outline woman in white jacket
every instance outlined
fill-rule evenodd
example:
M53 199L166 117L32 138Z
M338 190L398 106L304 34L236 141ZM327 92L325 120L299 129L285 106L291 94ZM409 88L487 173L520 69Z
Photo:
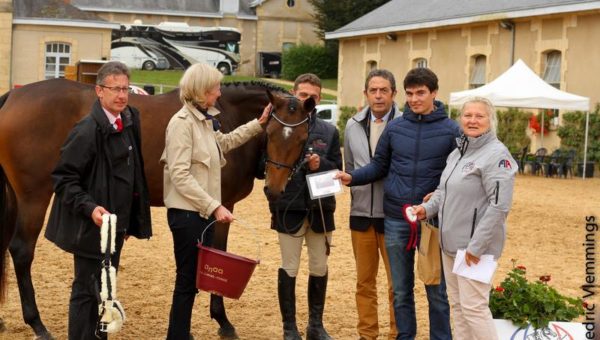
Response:
M457 250L466 250L465 259L467 265L476 265L483 254L491 254L496 260L500 257L506 237L505 221L511 206L515 174L517 173L517 164L506 147L496 137L497 118L493 105L486 98L476 97L467 101L462 107L459 120L463 133L458 148L449 155L439 186L427 202L413 207L420 220L438 215L440 223L440 241L443 270L454 319L454 333L456 339L498 339L489 307L490 283L484 283L457 275L452 272Z
M212 220L225 223L234 221L232 213L221 204L221 169L225 164L224 154L241 145L263 131L263 126L267 123L270 104L265 108L260 118L251 121L226 134L220 133L215 115L220 113L214 106L220 95L220 83L223 77L217 69L206 64L194 64L186 70L180 81L180 98L183 106L170 120L166 132L165 148L160 161L164 166L164 202L167 209L168 224L173 236L174 250L176 265L176 278L170 315L167 340L184 340L193 339L190 334L191 315L197 290L195 284L197 257L196 243ZM212 231L208 231L205 240L205 245L210 245Z

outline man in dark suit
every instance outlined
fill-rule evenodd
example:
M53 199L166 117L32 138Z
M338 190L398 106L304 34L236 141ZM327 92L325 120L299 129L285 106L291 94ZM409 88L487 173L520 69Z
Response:
M68 335L70 340L106 339L106 333L98 332L100 274L102 263L100 248L100 229L103 214L117 214L117 233L115 241L115 251L111 258L112 267L118 268L121 250L127 234L140 238L149 238L152 233L148 190L144 170L141 147L139 112L128 106L129 69L121 62L108 62L99 69L95 89L98 99L93 105L90 112L73 128L62 148L59 161L52 174L55 196L45 236L62 249L74 255L74 274L69 307L69 324Z

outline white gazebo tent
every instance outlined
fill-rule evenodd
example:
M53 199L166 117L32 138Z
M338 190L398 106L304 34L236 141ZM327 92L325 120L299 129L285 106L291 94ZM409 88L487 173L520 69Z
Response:
M584 151L584 169L587 162L587 151L589 116L590 102L589 98L576 95L561 91L552 86L547 83L536 74L520 59L514 65L493 81L481 87L475 89L451 93L449 104L453 106L457 106L461 105L471 97L475 96L484 97L490 100L495 106L510 107L560 109L582 111L586 111L586 121ZM542 128L544 124L544 115L542 115ZM585 178L585 171L583 171L583 178ZM543 133L542 135L542 146L543 144Z

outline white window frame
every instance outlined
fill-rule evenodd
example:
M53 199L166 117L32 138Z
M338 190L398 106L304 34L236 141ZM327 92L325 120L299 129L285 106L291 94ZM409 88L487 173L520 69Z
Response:
M562 53L557 50L552 50L545 53L545 66L543 76L544 81L558 89L560 89L561 75L561 63Z
M64 78L64 72L65 66L69 65L71 61L71 44L63 42L49 42L45 44L45 79Z
M418 58L414 60L414 67L419 68L427 68L428 66L428 64L427 59L423 58Z
M470 89L478 88L485 85L486 81L485 82L486 76L486 69L487 57L484 55L477 55L472 58L473 64L469 85Z
M368 62L367 60L367 74L371 71L376 69L378 68L378 64L377 61L373 60L369 60Z

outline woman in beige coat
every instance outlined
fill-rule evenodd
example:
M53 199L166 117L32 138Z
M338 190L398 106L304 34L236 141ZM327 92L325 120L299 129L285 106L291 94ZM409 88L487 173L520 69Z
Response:
M180 81L180 96L183 106L171 119L167 127L165 149L160 160L164 167L164 202L167 209L168 223L173 236L174 249L177 271L169 322L167 339L178 340L191 338L190 331L191 315L196 293L195 279L197 260L197 250L196 243L210 222L214 220L227 223L233 221L233 214L221 204L221 167L226 164L223 154L241 145L261 132L268 119L270 105L265 108L261 117L245 124L225 135L218 131L218 121L213 117L220 112L214 106L221 94L220 85L223 75L215 68L205 64L193 64L184 74ZM213 234L209 228L204 237L204 243L209 245Z

